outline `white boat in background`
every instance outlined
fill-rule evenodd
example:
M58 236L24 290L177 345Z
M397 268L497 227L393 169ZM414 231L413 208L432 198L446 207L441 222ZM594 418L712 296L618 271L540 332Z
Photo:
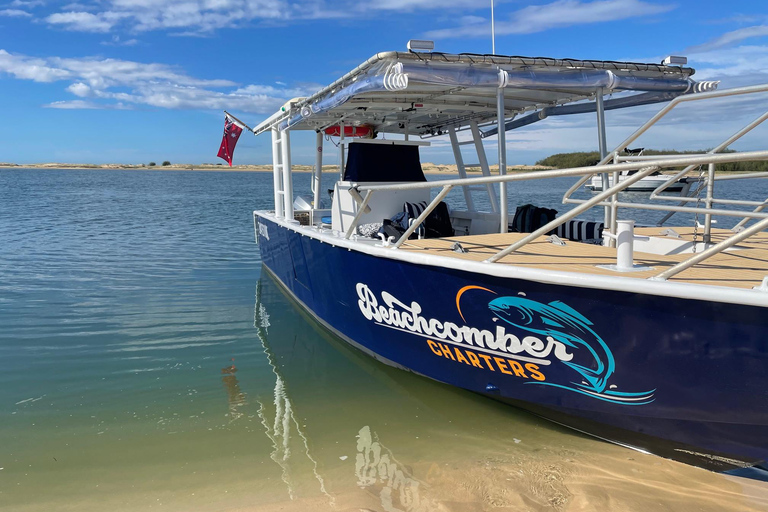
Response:
M651 192L663 186L669 180L670 176L657 171L627 186L625 190L629 192ZM665 187L665 192L680 192L682 196L689 193L691 181L684 177L674 180ZM633 149L627 148L620 154L615 154L614 163L625 161L639 160L643 155L645 148L637 148ZM619 183L624 182L637 172L636 170L626 170L620 172L607 174L609 187L613 186L617 179ZM585 186L588 190L597 191L603 190L603 181L605 174L597 174L589 180Z
M666 183L671 176L657 172L641 179L625 188L627 192L652 192ZM680 178L665 188L665 192L685 192L690 186L686 178ZM599 191L603 190L603 176L599 174L592 177L585 187L593 191ZM619 173L619 183L622 183L631 177L636 171L623 171ZM615 178L610 174L608 180L609 188L614 185Z
M274 210L254 211L254 227L265 269L321 324L342 339L381 362L506 402L604 439L720 471L760 468L768 457L768 398L764 364L768 357L768 217L766 202L721 198L714 194L718 180L766 178L768 173L715 176L714 164L768 159L768 150L720 153L768 117L768 112L704 155L617 156L678 104L768 92L768 84L717 92L716 84L694 82L692 69L674 65L408 51L379 53L312 96L292 100L251 131L272 135L274 172ZM506 131L552 116L596 111L602 161L596 166L506 175ZM542 209L521 208L510 223L507 184L556 177L578 178L561 200L574 208L554 218ZM315 131L317 149L310 204L294 203L290 134L297 130ZM605 147L605 110L670 101L661 111L611 152ZM460 178L427 182L420 168L418 149L443 134L450 139ZM704 226L634 229L634 222L621 216L638 209L693 213L703 216ZM323 142L328 130L339 135L339 172L330 209L321 209ZM618 194L658 171L675 169L644 201L623 202ZM660 194L692 169L703 167L695 197ZM573 197L595 174L620 176L627 175L586 200ZM482 139L498 134L499 175L491 175ZM483 175L468 179L462 146L475 152ZM466 210L448 210L442 201L453 188L462 189ZM577 217L591 208L600 208L605 221L586 227ZM715 216L741 219L732 231L712 227ZM348 127L365 127L364 133L389 137L355 140ZM491 211L478 211L472 194L485 193ZM603 246L580 242L602 237ZM604 102L603 93L624 93Z

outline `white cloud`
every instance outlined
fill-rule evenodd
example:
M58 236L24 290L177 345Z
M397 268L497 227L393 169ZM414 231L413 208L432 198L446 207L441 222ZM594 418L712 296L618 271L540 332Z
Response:
M121 39L118 35L113 35L110 41L103 41L99 44L107 46L135 46L140 42L136 39L129 39L125 40Z
M536 33L554 28L619 20L662 13L674 9L675 5L650 3L640 0L601 0L589 2L582 2L578 0L558 0L549 4L543 5L528 6L513 13L509 21L496 21L495 32L499 35ZM459 27L430 31L425 36L438 39L461 37L487 37L490 32L489 23L481 24L473 17L466 23Z
M0 11L0 16L9 17L32 17L32 14L22 10L16 9L4 9Z
M102 109L103 107L93 103L82 100L72 100L70 101L61 101L53 102L44 106L47 108L64 109Z
M245 87L239 88L233 92L236 94L243 94L253 96L277 96L281 95L289 99L297 97L306 96L308 92L312 93L321 88L316 86L304 87L289 88L284 84L281 85L283 86L279 88L267 85L249 85Z
M55 13L45 18L48 23L54 25L59 25L68 30L91 32L108 32L120 18L113 13L103 13L96 15L86 12L72 12Z
M468 25L478 23L490 23L490 21L484 17L471 15L462 16L459 20L462 25Z
M32 80L36 82L50 82L70 78L72 74L67 70L48 65L47 60L20 56L11 54L0 48L0 72L8 73L18 79L23 79Z
M39 6L45 5L45 2L42 0L13 0L9 5L12 7L21 7L26 9L33 8Z
M314 84L297 87L279 87L253 84L242 86L228 80L194 78L166 64L136 62L113 59L47 57L37 58L11 53L0 49L0 74L6 73L18 79L46 82L64 81L70 83L64 88L67 92L82 99L49 103L46 107L63 109L132 108L143 106L171 109L231 109L244 112L264 114L273 112L288 99L298 96L305 96L320 88Z
M176 34L189 36L209 34L218 29L236 27L257 23L283 23L295 20L345 19L355 17L369 17L380 16L382 12L444 11L452 9L487 10L488 5L480 4L475 0L80 0L45 18L49 24L69 30L88 32L104 32L117 28L137 32L160 30L175 30Z
M209 32L220 28L236 26L240 22L257 20L271 20L285 18L292 9L286 0L108 0L89 4L79 4L81 9L52 14L45 19L50 24L60 26L68 30L88 32L106 32L121 24L136 32L141 32L162 29L187 29L190 34Z
M752 26L739 29L726 33L718 37L703 44L691 47L685 51L692 53L696 53L713 50L735 44L747 39L751 38L768 36L768 25L760 25L756 26Z
M696 70L695 78L701 80L723 80L727 82L731 82L728 86L742 85L750 82L755 83L768 80L768 46L759 46L745 45L734 48L723 48L689 54L689 61ZM738 84L732 83L738 79Z
M379 0L361 4L369 9L391 10L404 11L420 9L443 9L464 7L469 8L477 8L478 4L477 0ZM484 8L489 6L483 5Z
M75 95L81 97L85 97L89 96L91 92L91 88L87 85L81 82L76 83L72 84L65 89Z
M42 106L46 108L62 109L75 110L87 109L94 110L102 110L106 109L113 110L132 110L135 108L131 105L127 105L120 102L108 105L90 102L85 100L70 100L68 101L56 101Z

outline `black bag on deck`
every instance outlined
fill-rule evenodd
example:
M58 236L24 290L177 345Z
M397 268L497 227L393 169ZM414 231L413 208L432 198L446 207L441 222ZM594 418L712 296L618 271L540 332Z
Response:
M391 219L384 219L382 227L378 231L379 234L383 234L385 238L394 237L396 241L404 234L405 230L399 223L395 222Z
M515 215L512 223L512 227L511 231L525 233L530 233L543 226L555 219L557 211L553 209L537 207L531 204L527 204L522 206L517 207Z
M425 221L425 238L431 238L450 237L454 236L454 231L451 224L449 211L446 203L441 201L429 215Z

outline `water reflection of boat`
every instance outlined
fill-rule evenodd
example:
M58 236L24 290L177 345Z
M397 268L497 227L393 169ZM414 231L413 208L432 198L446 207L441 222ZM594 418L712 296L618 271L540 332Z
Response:
M273 446L271 458L279 468L290 499L300 499L309 495L324 495L328 503L347 490L363 490L374 510L426 512L441 510L427 480L439 474L444 463L459 460L468 465L502 455L512 461L528 460L534 450L540 454L555 445L561 450L563 443L594 442L579 437L563 436L562 429L525 413L490 402L477 403L469 393L384 366L351 349L309 318L288 299L269 275L265 273L257 287L254 325L274 375L274 395L257 397L261 423ZM503 429L512 435L503 438L487 438L481 433Z
M318 490L328 498L328 504L332 506L334 502L333 497L327 492L324 481L317 469L317 462L310 452L307 438L295 416L292 402L286 392L285 383L276 365L274 357L267 347L268 330L270 326L269 315L265 307L261 302L261 281L257 288L254 324L275 378L273 401L269 403L261 397L257 399L259 404L258 415L265 432L273 447L270 457L281 469L281 478L286 487L289 499L293 500L297 498L297 484L293 475L295 467L306 465L307 461L311 464L311 471L316 481ZM298 452L291 449L292 444L301 444Z
M263 431L272 445L271 459L280 472L283 487L298 508L287 510L305 510L302 500L313 496L316 509L330 508L334 502L339 510L381 510L393 512L421 512L455 510L451 503L461 503L460 510L494 507L537 510L550 509L553 503L564 503L580 492L583 503L603 503L591 483L581 488L579 480L584 481L584 462L593 466L606 486L615 485L611 498L617 504L646 494L656 502L680 500L678 481L687 481L685 502L705 504L723 494L731 500L722 510L756 510L749 502L735 497L744 491L731 480L669 461L639 456L628 459L622 448L600 442L490 400L479 400L471 393L380 364L344 343L305 313L265 271L257 287L254 326L272 371L272 390L249 400L258 402ZM628 493L619 491L630 483Z
M313 370L319 366L323 375L330 365L340 364L346 379L353 373L342 358L325 359L317 356L319 346L313 345L310 357L301 357L304 348L299 340L307 337L298 335L302 328L296 329L296 323L278 324L278 332L273 335L279 342L273 345L268 342L270 323L268 309L262 301L262 293L269 295L277 291L269 279L258 284L254 323L275 377L274 399L272 407L260 402L259 415L266 434L273 444L271 458L281 469L281 477L291 501L301 497L297 490L297 480L302 479L295 469L309 461L320 492L326 496L328 505L333 508L336 499L326 490L326 483L320 472L318 461L310 451L310 444L305 431L307 424L300 425L296 418L292 399L288 395L287 386L282 374L286 369L290 374L297 370L301 375L292 382L300 389L305 382L313 387L318 387L318 380L311 378L317 374ZM348 473L347 482L376 495L385 512L438 510L432 501L422 495L423 483L414 476L410 470L398 462L392 452L380 442L376 433L365 422L371 418L355 420L346 412L342 415L334 415L337 424L351 427L341 436L346 438L347 446L332 445L343 454L326 460L327 450L319 439L313 441L314 451L319 453L321 465L354 467L354 474ZM291 436L298 437L304 450L299 453L291 452ZM280 331L280 327L293 326L293 335ZM349 435L356 425L361 425L353 441ZM326 431L332 435L340 433L337 427ZM306 397L307 390L300 390L295 395ZM309 407L302 407L302 414L307 414ZM307 416L302 416L302 422L308 422ZM291 363L279 362L288 358ZM300 323L300 327L308 326Z

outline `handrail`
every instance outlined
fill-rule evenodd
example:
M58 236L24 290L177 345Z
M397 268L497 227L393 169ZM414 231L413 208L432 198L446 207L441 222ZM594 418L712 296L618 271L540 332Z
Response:
M761 160L768 160L768 151L756 151L719 154L708 154L659 160L652 162L643 162L643 167L638 169L638 163L616 164L547 171L535 171L516 174L474 178L443 180L436 182L402 183L383 185L353 185L354 190L367 192L362 205L347 232L348 236L353 232L364 208L374 191L442 188L442 190L430 203L392 247L398 249L428 216L453 187L469 184L520 181L567 176L589 175L606 168L616 171L627 170L639 170L626 180L618 182L589 200L571 200L581 204L484 261L488 263L493 263L559 226L584 211L595 206L604 206L627 207L641 209L688 212L707 212L711 214L763 219L757 225L763 225L763 221L768 220L768 213L760 213L760 207L753 212L714 209L710 205L702 209L683 206L668 206L637 203L625 203L614 200L609 203L604 200L617 194L646 176L664 167L682 165L696 165ZM724 178L737 179L752 177L768 177L768 173L757 173L750 175L737 175ZM702 254L713 255L717 252L706 252L695 256L696 262L691 265L703 260ZM685 264L691 259L680 262L679 266ZM750 226L750 233L755 233Z
M629 186L661 168L658 166L649 166L640 170L628 179L605 190L590 200L555 219L499 252L484 261L488 263L493 263L520 248L535 239L553 230L587 209L591 208L601 202L605 199Z
M732 230L737 231L741 228L750 220L751 220L751 216L745 216L742 220L733 227ZM752 213L757 213L762 211L768 204L768 197L761 205L760 205L755 208Z
M716 199L713 195L713 182L719 180L768 177L768 173L754 173L715 177L713 171L715 164L745 161L768 160L768 151L720 153L725 148L768 119L768 111L708 152L701 154L667 155L636 157L620 157L619 153L679 104L685 102L763 92L768 92L768 84L682 96L674 99L597 164L592 166L544 171L537 171L495 176L442 180L438 182L403 183L380 185L356 184L352 187L359 192L368 192L346 235L348 239L354 231L364 209L374 191L387 191L443 188L391 248L397 249L405 242L454 187L573 176L582 176L563 196L563 204L579 204L569 211L490 257L484 262L493 263L568 221L584 211L595 206L609 206L613 211L612 218L616 219L616 212L620 207L673 212L703 212L707 221L714 215L744 217L735 228L740 228L750 219L761 219L754 225L735 234L724 241L681 262L655 277L655 279L666 279L734 245L740 241L768 227L768 213L762 213L768 202ZM650 200L680 201L676 206L641 203L629 203L618 201L618 193L659 169L685 166L652 193ZM684 205L697 199L690 197L667 197L658 195L687 172L699 165L710 165L709 174L698 186L699 191L707 186L707 196L702 209ZM600 193L588 200L578 200L571 197L591 176L613 172L614 184L609 187L607 181ZM714 204L756 206L753 212L714 208ZM621 171L639 171L622 181L617 178ZM605 226L612 232L614 226Z
M348 240L355 231L357 227L357 224L362 216L365 212L368 204L375 191L371 190L372 191L368 191L363 201L359 205L358 210L355 215L350 225L345 234L345 238Z
M711 208L701 208L681 206L682 207L673 207L675 212L686 213L697 213L708 212L713 215L729 216L734 217L763 218L768 217L768 213L750 212L739 210L730 210ZM669 211L671 207L661 205L642 203L636 203L624 202L618 201L617 206L624 208L629 208L641 210L662 211ZM612 203L605 201L594 203L592 206L610 206ZM583 204L587 201L581 201L580 204Z
M733 235L721 242L681 262L651 278L653 280L666 280L700 262L733 246L747 238L763 230L768 228L768 218L765 218L746 229Z
M598 163L598 165L608 163L612 158L615 164L620 160L627 161L643 161L654 156L628 156L620 157L619 153L682 102L697 101L731 96L764 92L768 91L768 84L707 92L693 95L684 95L676 97ZM707 180L698 186L696 192L689 194L689 187L684 189L678 197L665 197L660 194L695 167L695 164L689 165L669 178L652 192L649 200L680 201L678 207L690 201L698 200L698 194L706 185L707 194L704 200L705 208L705 223L703 236L705 240L709 240L711 231L711 214L710 210L714 201L715 164L709 163ZM768 111L760 116L714 148L706 153L713 154L718 153L768 119ZM581 202L571 198L572 194L585 183L591 176L584 176L565 192L562 200L563 204L571 204ZM610 234L615 234L615 221L620 203L615 196L609 206L612 221L609 230ZM675 210L671 210L658 224L661 225L674 215ZM618 181L618 172L614 172L614 180ZM603 181L605 182L607 174L603 174ZM679 155L669 155L670 159ZM596 171L592 176L598 175ZM607 187L604 183L603 190ZM743 222L747 221L746 216Z
M768 84L762 84L762 85L720 90L690 95L682 95L673 99L655 115L620 144L597 164L597 166L610 162L613 157L622 151L679 104L683 102L696 101L722 97L763 92L768 92ZM582 186L592 176L584 176L565 193L563 199L563 204L565 204L572 194Z
M725 149L730 145L764 122L768 117L768 111L767 111L714 148L707 153L711 154L718 153ZM677 198L672 198L658 195L664 191L673 183L692 170L694 166L687 166L670 178L664 183L655 189L651 194L650 199L653 200L657 199L662 200L677 200Z
M670 111L681 103L686 102L705 100L709 99L762 92L768 92L768 84L761 84L761 85L741 87L737 88L719 90L687 95L682 95L673 99L654 116L614 149L614 152L619 152L623 150L655 124Z
M437 188L449 185L454 186L530 180L535 179L580 176L592 174L605 171L610 172L628 170L636 170L652 165L662 168L681 165L680 158L669 159L661 158L659 160L648 162L575 167L566 169L521 172L514 174L442 180L438 182L397 183L382 185L359 184L354 187L359 191L375 190L379 191L392 190L408 190ZM683 165L691 164L695 165L713 163L725 163L760 160L768 160L768 150L762 151L738 152L715 155L694 156L684 159Z

